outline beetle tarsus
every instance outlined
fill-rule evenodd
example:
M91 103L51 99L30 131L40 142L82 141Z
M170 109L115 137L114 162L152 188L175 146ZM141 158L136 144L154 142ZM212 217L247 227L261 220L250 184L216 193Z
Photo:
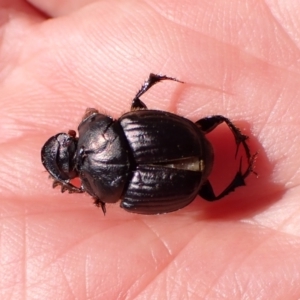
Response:
M132 103L131 110L132 111L136 110L147 109L147 107L144 103L143 101L142 101L138 98L134 98Z
M54 180L52 186L53 188L57 188L55 187L60 186L61 188L61 192L63 193L67 191L70 193L82 193L84 192L84 188L82 187L79 188L72 185L72 184L59 181L60 180Z
M95 198L94 199L94 203L97 207L101 207L102 210L104 215L106 214L106 207L105 203L100 200L101 199Z
M64 192L69 190L68 187L64 185L61 185L61 192L64 193ZM69 191L69 192L70 192L71 191Z
M235 158L236 158L239 150L239 146L242 144L244 146L248 160L249 163L250 156L251 157L249 148L248 147L246 143L246 141L248 138L248 136L244 135L235 127L238 131L234 132L232 128L230 127L229 127L233 133L235 138L236 145L237 145L235 154ZM236 132L237 136L235 134Z
M56 180L55 180L53 180L52 187L52 188L56 188L58 186L62 184L58 181ZM51 175L50 178L52 179Z
M252 173L257 176L258 176L257 172L254 171L254 164L258 154L257 152L255 153L251 156L250 157L248 167L244 174L243 175L245 179L250 173Z
M147 109L147 106L138 98L140 97L149 90L152 86L161 81L166 80L170 80L182 83L185 83L173 77L169 77L165 75L156 74L150 73L149 77L144 83L141 88L138 92L134 98L133 103L132 101L131 111L142 109Z

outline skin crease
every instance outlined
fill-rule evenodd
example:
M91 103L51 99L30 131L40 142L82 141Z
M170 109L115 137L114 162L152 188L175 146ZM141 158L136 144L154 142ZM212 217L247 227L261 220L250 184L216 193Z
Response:
M300 214L299 187L300 145L299 126L300 100L299 2L290 0L267 1L222 1L170 0L157 2L149 1L42 1L0 0L0 33L1 37L0 60L1 97L0 118L1 145L0 150L0 299L265 299L300 299ZM86 107L94 107L117 118L129 109L131 100L150 72L173 76L187 83L164 82L154 87L143 99L149 108L167 110L194 120L213 114L221 114L228 117L250 137L249 144L252 152L259 151L255 166L259 178L252 174L246 180L247 185L214 204L198 198L186 208L167 215L149 216L130 214L120 209L118 205L107 205L107 216L93 206L90 196L61 194L59 189L51 189L51 182L40 161L40 148L49 137L59 132L77 128ZM228 167L212 174L217 185L234 175L237 166ZM211 136L217 154L222 155L222 137L219 132Z

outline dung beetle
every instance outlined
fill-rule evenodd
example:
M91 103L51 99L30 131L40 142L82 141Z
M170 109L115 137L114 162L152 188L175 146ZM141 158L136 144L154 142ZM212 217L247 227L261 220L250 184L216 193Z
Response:
M131 110L115 120L108 116L100 113L95 109L87 109L85 114L78 128L79 137L73 129L66 133L60 133L50 138L44 145L41 151L41 158L44 166L54 180L53 187L60 185L62 192L79 193L86 192L92 196L96 205L101 207L105 214L105 203L114 203L121 199L120 206L127 211L142 214L159 214L175 211L184 207L194 200L197 195L209 201L214 201L222 198L237 187L245 185L245 179L251 172L255 155L251 155L249 148L246 142L247 138L229 119L221 115L215 115L203 118L194 123L187 119L165 111L150 110L139 98L155 84L163 80L171 80L181 82L175 78L161 75L151 74L134 98L131 106ZM214 160L212 146L205 136L224 121L233 133L238 150L239 144L245 148L248 166L243 173L240 162L240 167L232 181L220 194L216 196L208 179ZM77 177L81 179L80 187L75 186L71 180Z

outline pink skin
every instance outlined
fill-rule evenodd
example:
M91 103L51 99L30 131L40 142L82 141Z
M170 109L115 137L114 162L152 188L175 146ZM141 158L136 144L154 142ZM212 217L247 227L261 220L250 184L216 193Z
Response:
M263 1L196 1L147 1L30 0L32 6L21 0L0 0L0 36L1 90L0 127L2 145L0 149L0 299L271 299L298 299L300 295L300 207L299 194L300 139L299 128L300 118L299 1ZM160 83L143 98L148 107L171 111L195 120L211 114L226 115L248 135L251 149L259 152L255 167L260 177L251 175L246 179L247 186L218 202L210 203L198 198L186 208L167 215L149 216L130 214L120 209L118 205L108 205L106 217L94 206L89 196L61 194L59 190L51 188L51 182L40 161L40 150L46 139L58 132L76 128L86 107L94 107L115 117L128 110L132 98L150 72L166 74L185 81L185 85L172 82ZM232 175L215 172L216 185ZM217 153L222 145L217 138L212 137Z

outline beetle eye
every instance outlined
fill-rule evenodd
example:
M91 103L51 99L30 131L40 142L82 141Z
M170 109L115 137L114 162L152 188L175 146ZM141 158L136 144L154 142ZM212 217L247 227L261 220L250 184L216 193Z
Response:
M76 132L73 130L69 130L68 133L68 135L74 138L76 138Z

